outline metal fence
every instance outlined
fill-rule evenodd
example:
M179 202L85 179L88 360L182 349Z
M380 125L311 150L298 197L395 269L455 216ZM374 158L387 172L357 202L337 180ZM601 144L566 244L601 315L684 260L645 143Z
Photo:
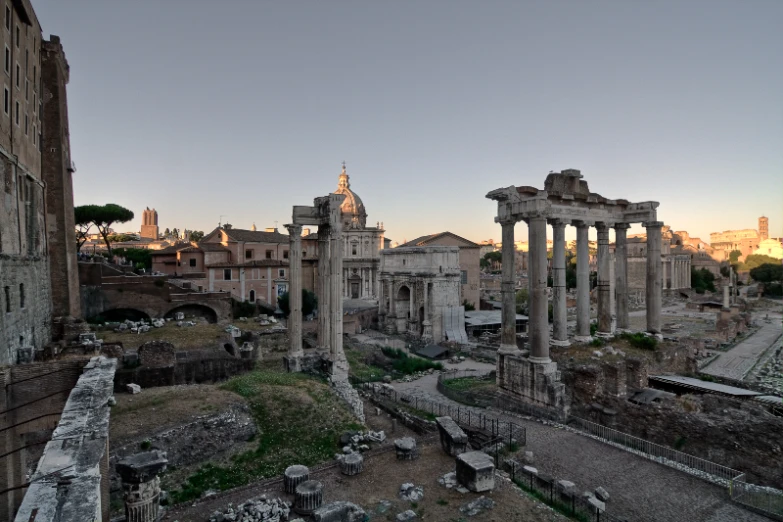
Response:
M596 423L572 416L569 421L569 425L606 442L622 446L623 448L643 457L697 476L706 480L728 487L732 482L742 475L740 471L663 446L630 435Z
M775 520L783 521L783 492L769 488L747 483L744 474L732 481L729 491L730 496L733 501L760 513Z
M491 435L493 439L509 445L514 444L521 446L526 445L526 429L516 423L489 417L480 413L472 411L470 407L461 407L443 403L399 392L390 387L384 387L378 384L364 383L364 388L373 390L381 399L390 400L403 406L428 414L436 416L449 416L462 426L470 427L482 430Z
M598 505L592 504L574 488L565 489L560 486L558 478L526 471L523 467L511 465L509 469L509 474L514 483L548 505L563 513L583 522L627 522L628 518L619 518L599 509Z

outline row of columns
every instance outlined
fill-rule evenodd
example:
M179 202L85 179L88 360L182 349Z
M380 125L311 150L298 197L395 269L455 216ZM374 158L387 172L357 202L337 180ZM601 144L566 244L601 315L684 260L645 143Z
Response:
M377 286L376 281L378 277L378 273L377 269L370 267L360 267L358 274L360 277L360 289L359 296L360 298L367 297L375 298L377 291ZM350 285L350 279L353 275L351 268L343 268L343 294L347 299L352 297Z
M669 288L673 289L686 288L690 288L690 264L686 258L682 256L670 255L670 283Z
M617 328L628 328L627 241L628 223L613 224L600 222L576 221L577 235L577 326L575 339L580 342L590 340L590 297L588 232L590 226L596 226L598 238L598 334L613 334L612 301L615 300ZM530 359L534 362L549 362L549 328L548 324L546 223L553 227L553 331L551 343L562 346L569 345L567 333L565 267L565 226L571 223L565 220L531 216L527 220L529 239L529 329ZM502 326L500 352L511 353L517 351L515 325L516 321L514 259L514 220L502 222ZM644 223L647 230L647 330L659 334L662 288L661 279L661 221ZM609 228L615 228L615 265L612 271L609 237Z
M408 307L408 317L399 317L397 312L395 290L398 284L403 281L393 278L387 279L381 279L379 287L379 314L381 321L385 323L388 333L403 333L407 331L418 337L419 333L416 327L419 321L416 297L417 293L417 286L421 284L422 292L422 304L424 311L424 316L422 320L422 338L428 340L432 338L432 334L429 303L430 299L428 282L424 280L419 282L407 280L403 283L410 291Z

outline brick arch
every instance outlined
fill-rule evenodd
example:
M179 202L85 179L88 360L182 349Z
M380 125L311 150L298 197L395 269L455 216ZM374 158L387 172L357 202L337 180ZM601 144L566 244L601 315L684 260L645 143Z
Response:
M180 302L171 307L164 315L165 318L173 318L177 312L182 312L187 316L193 316L204 317L211 323L216 323L221 315L221 313L213 307L203 303L193 302L182 303Z
M132 307L114 307L102 311L99 315L108 321L124 321L125 319L129 319L133 321L138 321L142 319L149 321L153 318L153 314L149 314L149 310L144 310Z

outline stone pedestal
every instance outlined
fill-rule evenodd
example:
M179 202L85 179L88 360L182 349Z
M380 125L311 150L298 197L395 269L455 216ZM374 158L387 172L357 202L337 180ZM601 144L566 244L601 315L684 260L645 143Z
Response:
M300 484L308 480L309 480L309 470L306 466L300 465L292 465L285 469L284 476L284 489L285 493L291 494L295 493L296 487Z
M448 454L455 457L468 451L468 438L466 434L451 417L445 416L443 417L437 417L436 421L439 431L441 444L444 451Z
M340 461L340 465L341 473L349 476L358 475L363 469L363 464L364 458L360 453L356 452L344 456Z
M160 481L157 475L166 469L167 461L165 453L156 450L130 456L117 463L116 470L122 479L125 504L125 514L127 522L156 522L158 517L160 494Z
M498 352L497 375L499 391L504 397L513 402L519 401L527 404L527 409L534 408L540 408L550 415L554 415L563 420L567 418L570 409L565 390L565 385L560 381L561 377L555 362L541 363L535 362L524 356L508 355Z
M415 438L409 437L405 437L400 439L396 439L394 442L397 460L415 460L418 456L418 451Z
M459 483L471 491L476 492L480 492L491 491L494 487L494 475L495 467L492 458L486 453L475 451L463 453L456 458L456 476Z
M312 480L307 480L296 487L295 492L294 511L299 514L304 515L310 515L322 505L323 499L323 483Z

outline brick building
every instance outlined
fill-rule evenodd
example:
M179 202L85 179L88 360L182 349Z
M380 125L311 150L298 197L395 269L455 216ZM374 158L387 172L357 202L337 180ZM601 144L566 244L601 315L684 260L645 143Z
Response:
M78 289L73 236L72 162L70 155L65 85L68 81L68 65L58 37L52 35L49 42L43 40L41 28L29 0L2 0L0 6L3 26L0 32L4 54L3 108L0 120L0 238L0 366L31 360L34 350L50 342L52 312L59 315L79 315Z

